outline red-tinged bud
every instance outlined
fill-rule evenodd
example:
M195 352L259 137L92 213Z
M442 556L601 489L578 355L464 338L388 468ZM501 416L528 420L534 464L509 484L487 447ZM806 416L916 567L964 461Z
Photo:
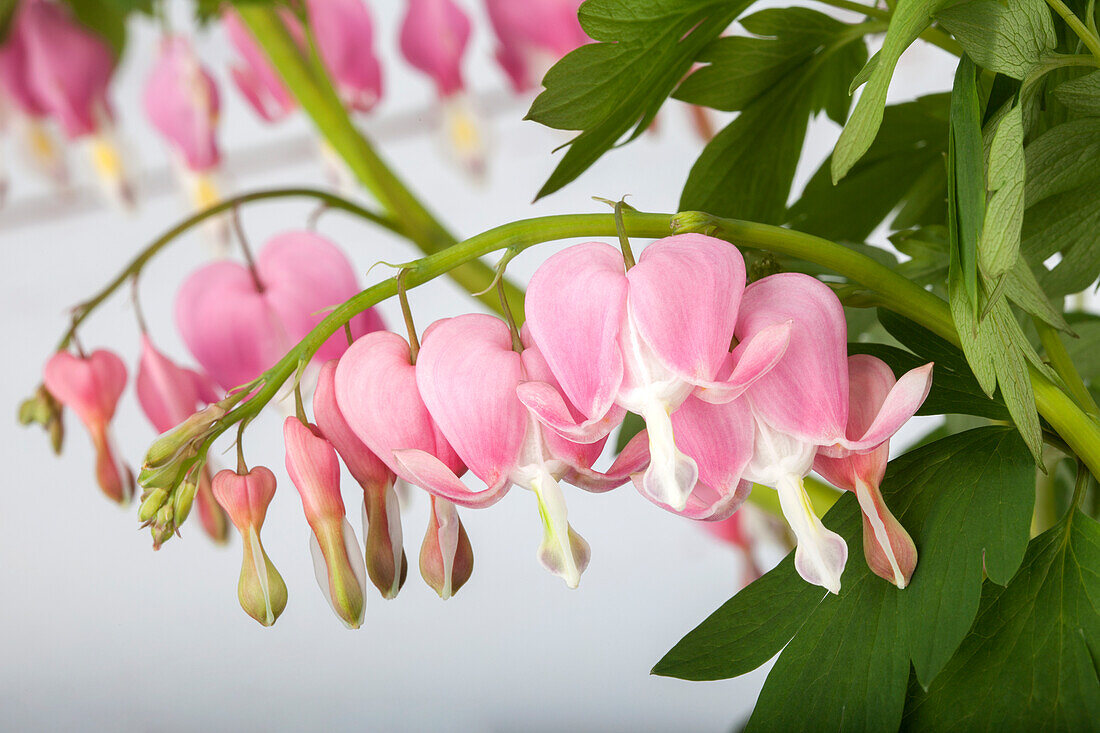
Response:
M262 625L271 626L283 611L287 602L287 587L266 553L260 539L261 528L276 487L276 479L270 470L261 466L241 475L227 469L214 476L212 483L212 493L241 535L243 542L243 557L238 589L238 595L242 608Z
M319 428L334 448L364 492L364 523L366 568L371 581L386 599L395 598L407 577L407 559L403 550L400 508L394 488L395 475L355 434L347 423L336 401L335 384L336 360L331 360L322 366L313 400L313 406Z
M863 542L865 557L869 567L875 574L902 589L908 585L915 570L918 556L915 544L911 537L885 504L878 486L871 486L858 482L855 488L863 516Z
M199 518L206 534L216 543L223 544L228 541L228 532L229 522L228 517L215 498L212 491L212 474L209 464L202 469L197 487L195 498L198 504ZM176 522L182 522L181 518Z
M95 471L97 482L105 494L118 503L127 503L133 495L133 477L128 468L118 463L109 432L109 426L127 379L126 366L119 357L107 350L97 350L87 357L78 357L68 352L58 352L47 362L44 372L44 386L57 401L73 410L88 429L97 455Z
M430 521L420 552L420 568L423 579L445 600L454 595L471 577L473 566L473 552L468 536L453 503L432 494Z
M287 470L301 497L304 513L312 531L311 544L318 583L337 616L350 628L357 628L362 624L365 608L366 569L355 534L347 520L340 490L340 470L336 451L328 441L318 435L316 429L291 416L283 423Z

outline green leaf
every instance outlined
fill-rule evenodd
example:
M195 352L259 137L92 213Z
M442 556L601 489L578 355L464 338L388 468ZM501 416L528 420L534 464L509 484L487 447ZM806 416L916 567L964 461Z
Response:
M1045 292L1056 298L1082 291L1095 281L1100 273L1100 248L1095 245L1097 232L1100 228L1100 189L1092 183L1045 199L1026 211L1022 242L1022 252L1038 269L1046 259L1056 252L1062 252L1062 259L1050 271L1040 270L1039 281Z
M1014 105L997 122L990 149L987 176L987 187L990 192L978 246L979 261L984 276L995 279L1012 269L1019 258L1021 231L1024 214L1025 168L1023 141L1024 136L1022 112L1018 105Z
M958 277L973 311L977 312L978 303L977 280L977 250L983 227L985 210L985 180L980 108L973 62L965 54L958 65L951 98L950 134L948 164L948 187L949 229L952 245L952 258L959 263Z
M1096 181L1100 176L1100 118L1081 118L1052 128L1031 142L1025 150L1025 166L1030 173L1026 188L1026 203L1030 207L1046 198Z
M1087 382L1094 382L1100 379L1100 316L1082 313L1069 314L1068 319L1077 338L1063 339L1069 356L1083 379Z
M735 595L677 643L653 668L652 674L696 681L726 679L750 672L766 662L782 649L803 625L806 619L822 601L825 591L802 580L793 568L793 555L789 555L783 562Z
M653 672L689 679L717 679L746 673L783 649L766 682L747 730L893 730L900 724L910 661L910 644L920 637L943 636L969 613L958 639L968 630L978 604L953 610L956 599L980 595L983 555L999 574L1011 575L1023 554L1034 493L1034 469L1013 430L988 426L950 437L912 451L891 462L882 485L883 499L912 534L921 554L911 586L902 592L871 573L858 552L862 524L855 496L846 493L827 514L823 522L846 539L851 549L839 596L826 595L798 578L791 558L738 594L681 641L657 666ZM949 592L928 595L931 604L913 604L908 597L924 585ZM966 532L958 532L956 519L966 516ZM939 562L944 557L954 558L954 565Z
M718 215L779 224L784 220L791 185L803 145L808 118L813 112L839 108L842 117L849 100L843 87L867 57L861 31L804 7L760 12L742 21L749 30L779 34L768 42L781 48L786 56L797 63L786 66L781 79L751 101L736 118L709 143L692 168L679 203L680 210L701 210ZM735 85L741 70L724 64L710 67L713 74L731 72L730 86Z
M1026 261L1019 259L1014 268L1007 273L1004 288L1005 295L1015 304L1027 313L1062 331L1072 332L1061 312L1052 305Z
M834 186L830 176L831 158L826 160L811 178L798 201L790 208L788 219L793 228L832 240L864 241L888 215L904 202L903 213L898 214L893 226L909 226L898 221L938 224L944 222L945 174L943 161L948 135L947 127L949 94L938 94L886 108L880 132L866 154L851 170L846 177Z
M889 239L896 249L911 258L898 267L899 273L920 285L939 284L946 282L949 266L950 244L946 227L940 226L926 226L919 229L894 233Z
M536 197L541 198L571 182L625 136L632 140L648 126L667 96L683 78L701 49L717 37L752 0L587 0L578 11L582 27L597 43L584 45L571 52L553 66L542 81L546 88L535 100L526 118L557 128L583 131L569 142L567 152Z
M1023 80L1058 43L1049 8L1043 0L1014 0L1004 3L993 0L973 0L946 8L936 13L936 18L959 42L967 54L982 68Z
M1079 114L1094 116L1100 115L1100 71L1094 71L1086 75L1065 82L1057 86L1053 91L1054 97L1070 110Z
M1031 542L1018 572L1006 589L988 582L982 595L980 611L972 631L949 664L925 693L917 689L906 710L905 727L914 730L1002 731L1091 730L1100 718L1100 681L1096 675L1100 647L1100 525L1075 508L1067 518Z
M621 425L617 437L615 450L616 454L621 453L631 439L635 437L641 430L645 429L645 423L641 416L631 412L627 412Z
M881 50L876 55L870 75L861 96L838 141L832 157L832 178L835 183L842 179L872 144L882 120L889 84L898 61L902 54L931 23L932 15L950 0L897 0Z

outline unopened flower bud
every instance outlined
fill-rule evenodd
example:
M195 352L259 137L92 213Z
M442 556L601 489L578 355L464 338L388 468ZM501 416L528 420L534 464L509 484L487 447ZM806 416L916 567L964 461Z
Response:
M316 434L315 430L292 415L284 423L284 439L286 446L286 468L300 495L305 515L312 531L310 544L319 586L338 617L350 628L359 628L364 617L366 576L364 560L353 530L347 521L340 491L340 469L336 452L328 441Z
M153 442L146 454L142 474L148 469L162 468L172 463L180 463L197 454L197 446L205 439L210 428L228 412L227 402L236 398L230 397L194 413L182 423Z
M249 615L265 626L271 626L286 607L288 594L285 583L267 555L260 540L260 531L276 487L276 480L271 471L264 467L256 467L246 474L241 475L227 469L214 476L212 483L212 492L218 502L227 513L243 539L243 557L238 589L238 595L241 606Z
M164 489L156 488L149 492L145 496L139 509L138 517L140 521L145 522L152 520L168 498L168 494Z
M472 546L454 504L447 500L431 495L431 512L428 528L421 548L420 559L420 571L425 582L445 600L454 595L471 577L473 566Z
M177 527L183 524L189 515L194 501L197 490L197 485L191 481L186 481L178 487L174 493L173 509L174 521Z
M18 414L19 421L22 425L39 424L46 430L50 437L52 447L55 453L60 454L62 446L64 434L62 405L43 385L39 385L34 395L21 403Z

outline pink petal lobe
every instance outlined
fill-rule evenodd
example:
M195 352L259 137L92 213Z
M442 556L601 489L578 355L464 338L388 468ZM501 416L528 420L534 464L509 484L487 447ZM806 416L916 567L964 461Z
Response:
M528 413L516 396L516 387L524 378L520 355L512 350L511 334L506 324L498 318L479 314L467 314L440 322L426 333L416 366L417 385L425 405L437 425L466 466L488 486L493 486L506 479L516 465L528 426Z
M685 380L693 383L713 381L730 349L745 280L745 266L740 252L727 242L699 234L683 234L665 238L647 247L639 257L637 265L628 272L630 317L642 338L666 367Z
M180 368L154 347L148 336L142 335L142 352L135 383L138 399L144 413L159 433L164 433L185 420L196 411L199 401L199 395L193 373Z
M400 33L400 48L405 58L411 65L432 78L435 82L440 96L450 96L464 87L461 69L461 63L469 38L471 26L468 16L451 0L409 0L408 9L402 23Z
M566 482L590 492L601 493L618 487L630 481L632 475L644 471L649 461L649 451L648 436L643 429L630 440L608 470L602 474L586 466L572 465L564 476Z
M769 326L765 328L737 346L727 360L727 364L719 374L719 381L703 383L697 388L695 395L706 402L717 404L731 401L741 396L754 382L773 368L784 355L789 344L793 323L789 321ZM728 365L732 365L728 376L722 377Z
M626 307L627 282L621 252L606 244L593 242L570 247L548 258L533 275L526 297L527 325L533 339L542 352L568 400L587 418L600 419L610 410L623 377L623 364L617 341Z
M410 476L410 482L437 496L462 506L474 508L484 508L497 502L506 492L509 486L507 478L482 491L473 491L468 487L444 464L436 457L424 451L415 449L394 450L394 458L400 468L402 474Z
M100 349L93 352L86 358L81 358L69 352L56 352L44 367L43 380L45 387L57 400L77 414L87 427L107 424L113 416L119 399L125 387L127 376L126 366L118 356L109 351Z
M376 487L392 483L392 474L386 466L355 434L347 423L336 400L335 385L336 359L322 365L313 399L314 413L318 426L326 438L333 446L355 480L363 487Z
M284 421L285 463L289 476L299 492L307 520L316 535L324 534L324 524L345 518L345 510L340 491L340 472L337 454L329 442L317 434L312 426L307 426L292 415Z
M146 115L159 132L170 142L190 170L207 171L217 166L221 158L216 137L216 129L220 106L218 91L212 76L201 64L184 36L168 36L162 40L158 56L144 88L143 104Z
M382 77L381 68L373 48L373 24L364 0L306 0L310 22L324 64L333 78L342 99L353 109L363 112L369 111L382 96Z
M847 422L848 392L846 325L842 305L828 286L813 278L799 273L782 273L766 277L747 286L741 306L736 333L738 340L746 341L770 326L793 321L789 344L785 354L775 367L759 378L746 393L757 414L773 428L803 441L821 445L830 445L843 438Z
M905 373L890 390L869 427L857 438L838 441L842 449L857 452L871 450L886 441L908 421L922 405L928 394L931 386L933 364L929 363ZM827 446L824 450L829 455L829 450Z
M390 332L376 331L359 338L338 361L334 379L337 404L355 435L396 474L410 483L417 484L415 478L401 467L394 457L395 450L417 449L435 456L455 475L465 473L465 466L434 422L420 395L416 382L416 368L410 361L410 346L402 337Z

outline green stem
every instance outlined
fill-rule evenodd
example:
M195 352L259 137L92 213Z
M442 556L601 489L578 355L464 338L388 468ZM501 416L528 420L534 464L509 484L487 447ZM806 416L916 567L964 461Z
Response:
M372 222L404 237L404 230L393 221L368 210L346 199L321 190L308 188L282 188L252 192L227 199L189 217L166 231L140 253L110 282L96 294L73 308L71 325L57 346L58 351L67 348L80 324L104 301L131 277L140 273L145 264L170 243L205 220L246 203L271 199L302 197L318 199L331 208L345 211Z
M1087 388L1068 353L1057 331L1048 324L1038 319L1034 319L1034 323L1051 366L1063 381L1078 404L1082 409L1095 415L1100 415L1100 409Z
M1100 62L1100 38L1091 32L1062 0L1046 0L1047 4L1059 15L1081 40L1094 56Z
M356 177L394 218L402 223L410 240L426 254L438 252L454 244L456 239L423 205L398 178L354 124L320 65L313 65L302 53L273 7L255 2L236 5L236 10L277 70L288 88L311 119L322 137L342 159ZM481 292L494 281L495 273L492 268L478 261L468 261L448 274L470 293ZM510 306L521 320L523 312L523 290L506 281L505 288ZM495 293L485 293L478 298L491 308L500 312Z
M861 14L871 19L888 21L892 15L892 11L866 5L850 0L816 0L822 4ZM936 27L929 27L920 34L920 38L955 56L961 56L963 51L959 43L948 34Z

